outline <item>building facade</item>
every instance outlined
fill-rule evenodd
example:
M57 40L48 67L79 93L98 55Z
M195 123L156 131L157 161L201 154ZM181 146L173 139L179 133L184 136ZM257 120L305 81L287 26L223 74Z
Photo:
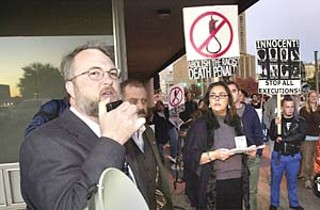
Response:
M9 85L1 84L0 85L0 100L9 99L10 99L11 95L10 94L10 87Z

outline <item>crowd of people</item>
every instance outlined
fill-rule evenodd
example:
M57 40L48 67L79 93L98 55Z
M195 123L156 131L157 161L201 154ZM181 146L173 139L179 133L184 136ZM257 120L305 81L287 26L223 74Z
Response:
M163 149L165 145L170 144L170 160L173 164L179 154L179 134L180 127L170 119L169 110L162 101L156 101L153 107L148 107L147 93L143 82L133 78L120 82L121 71L115 67L112 59L105 46L95 43L88 43L75 49L64 57L61 64L61 70L65 80L66 97L62 99L54 99L41 106L39 111L25 130L25 137L20 150L21 192L28 209L93 209L91 205L96 191L99 178L104 169L112 167L120 169L129 177L139 190L151 210L166 209L174 209L165 165L165 157ZM281 110L277 110L277 98L273 96L267 100L258 94L253 94L250 99L237 83L219 81L209 85L204 96L197 103L190 91L186 92L185 110L178 115L184 122L184 145L183 152L185 191L193 208L200 210L242 210L259 210L257 199L260 166L262 155L262 145L270 141L270 210L280 208L279 194L281 180L285 173L287 181L289 208L299 210L303 210L297 195L297 178L303 179L306 188L315 188L318 179L320 187L320 145L319 141L320 109L318 102L318 94L313 90L307 94L305 104L301 107L296 105L297 97L284 96L281 103ZM106 111L106 104L122 99L122 103L110 111ZM276 114L281 111L281 116Z
M281 205L279 199L282 178L285 174L287 181L289 208L300 210L305 209L300 205L297 193L297 184L298 178L303 180L305 188L314 190L315 194L320 196L320 169L319 165L320 155L319 144L320 108L318 102L318 94L314 91L309 91L303 104L300 100L300 96L291 96L287 95L282 97L281 108L277 107L277 96L272 96L266 98L254 93L249 99L235 82L228 81L228 88L232 95L232 102L235 106L237 115L240 119L242 132L246 139L248 146L253 144L257 146L269 141L270 157L270 210L278 209ZM192 125L187 136L187 141L184 153L185 165L186 192L196 209L240 209L241 204L245 209L259 209L257 202L257 186L259 178L259 170L262 153L260 148L253 156L245 155L245 168L249 170L249 186L242 183L242 191L233 196L223 196L232 199L223 201L228 205L236 205L221 208L221 200L212 201L212 197L220 195L217 191L213 192L212 188L218 190L219 179L226 180L236 186L238 186L226 178L220 178L219 171L238 154L232 154L223 161L217 159L215 155L211 158L212 150L216 151L217 147L212 146L212 141L219 146L216 142L219 138L210 132L219 132L230 119L227 113L231 113L232 107L229 103L230 97L228 91L220 91L220 96L212 93L216 107L221 106L228 98L225 110L224 121L219 120L220 115L212 105L211 100L207 102L208 108L207 114ZM223 140L225 144L233 132L229 130L223 132ZM204 99L210 95L211 85L219 85L215 83L210 85ZM229 165L224 175L228 174L228 170L236 171ZM236 206L237 198L245 202ZM231 148L236 145L223 145L227 148ZM245 199L249 191L249 200ZM215 117L207 120L210 115ZM211 128L212 124L218 126ZM245 173L240 177L245 178Z

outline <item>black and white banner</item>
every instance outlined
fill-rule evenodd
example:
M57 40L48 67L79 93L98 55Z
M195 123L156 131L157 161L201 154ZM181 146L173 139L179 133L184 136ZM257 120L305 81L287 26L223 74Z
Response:
M259 94L268 94L275 95L279 93L282 94L299 94L301 91L301 72L300 49L299 51L300 45L299 40L283 39L277 39L273 40L262 40L256 41L258 71L259 79Z

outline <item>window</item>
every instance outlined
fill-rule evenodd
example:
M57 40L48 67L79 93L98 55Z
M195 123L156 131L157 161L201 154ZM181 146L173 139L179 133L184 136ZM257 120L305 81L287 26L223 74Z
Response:
M100 36L52 36L30 37L4 37L0 38L0 99L0 164L5 163L17 162L20 145L24 137L24 130L43 103L53 98L57 99L65 97L64 82L59 70L60 63L63 56L77 46L93 40L105 43L113 48L113 35Z

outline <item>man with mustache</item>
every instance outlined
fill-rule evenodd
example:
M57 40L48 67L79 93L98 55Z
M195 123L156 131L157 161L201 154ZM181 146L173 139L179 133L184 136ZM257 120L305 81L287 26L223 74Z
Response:
M127 152L127 158L129 165L129 172L132 171L133 176L133 180L139 189L146 201L150 209L159 209L160 206L166 203L163 209L172 209L172 205L169 186L168 185L166 175L166 171L160 157L153 130L146 124L132 135L131 139L125 145ZM121 83L120 90L124 101L136 106L137 110L138 116L145 118L147 115L147 93L143 83L135 79L129 79ZM159 203L160 199L166 201L162 204ZM157 196L155 193L157 190Z
M96 191L96 187L103 170L110 167L123 169L126 157L125 143L130 139L132 135L144 125L145 119L138 116L136 106L126 102L122 103L119 107L109 112L106 111L106 104L119 99L120 93L120 70L115 67L106 46L95 43L88 43L75 49L64 57L61 64L61 68L65 81L65 87L70 97L70 108L64 111L62 115L40 127L27 135L21 146L20 153L21 193L27 205L27 209L46 209L55 210L68 209L72 210L83 209L87 206L89 201Z

